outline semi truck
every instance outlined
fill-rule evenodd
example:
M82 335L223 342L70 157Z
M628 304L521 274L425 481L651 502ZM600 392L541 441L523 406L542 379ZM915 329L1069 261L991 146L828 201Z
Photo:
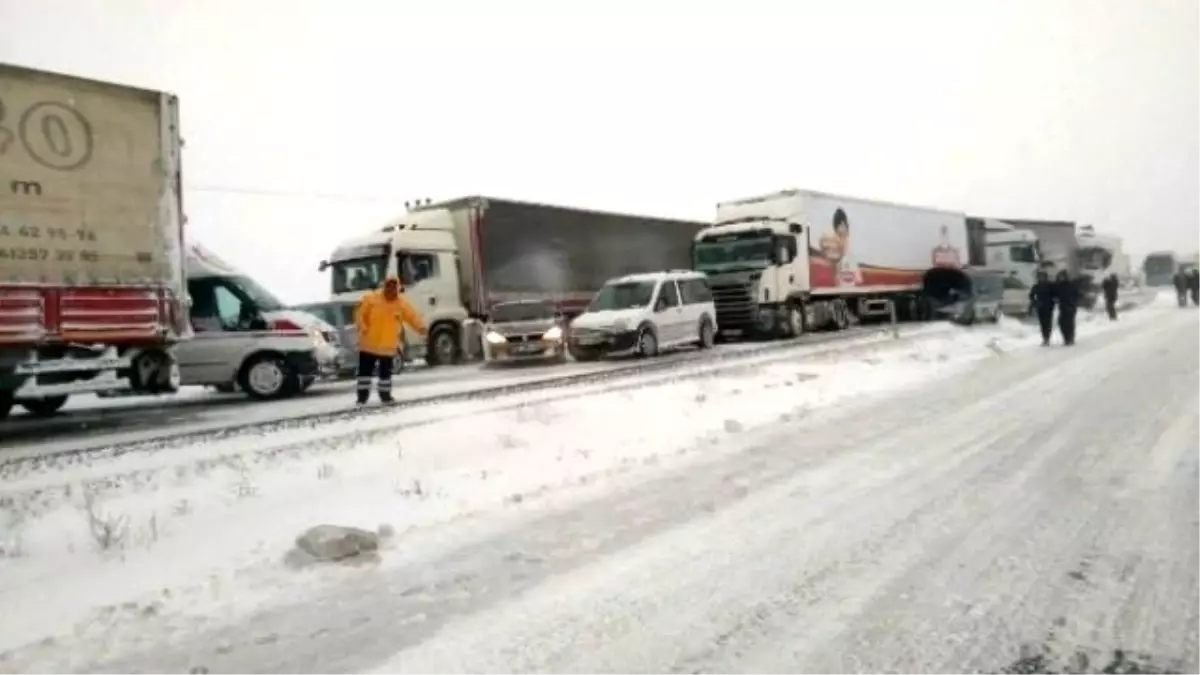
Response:
M608 279L629 274L689 267L692 237L707 223L607 212L479 196L473 196L435 203L426 199L408 207L406 213L374 232L342 242L318 269L330 272L332 299L352 304L392 274L401 277L405 295L420 312L429 329L427 340L406 329L405 348L422 354L429 365L447 364L483 355L479 337L468 330L475 320L485 320L492 304L518 300L543 300L553 302L567 319L577 316Z
M842 329L865 317L890 315L894 308L900 320L928 318L937 303L945 302L967 283L966 266L984 264L984 223L960 213L794 189L718 204L715 221L696 234L693 250L693 267L707 274L717 308L717 323L723 336L787 337L822 328Z
M1101 293L1100 283L1109 276L1116 276L1122 286L1133 284L1128 255L1123 252L1123 238L1099 233L1090 225L1080 226L1077 237L1080 285L1084 292L1084 306L1093 306Z
M997 218L1019 230L1029 231L1038 239L1043 268L1050 272L1052 276L1064 268L1073 279L1079 276L1078 240L1075 221L1034 220L1025 219Z
M986 234L987 260L988 266L1001 272L1003 276L1003 295L1000 307L1005 314L1020 317L1027 316L1030 311L1030 290L1035 282L1037 273L1043 264L1038 236L1029 230L1019 229L1008 223L992 218L982 218Z
M1150 287L1157 287L1172 286L1174 282L1174 276L1180 265L1179 255L1172 251L1158 251L1147 254L1142 264L1142 269L1145 284Z
M9 65L0 64L0 418L19 404L35 415L53 414L75 393L109 390L124 383L137 391L162 392L178 389L180 376L172 345L190 337L185 295L178 98L170 94Z

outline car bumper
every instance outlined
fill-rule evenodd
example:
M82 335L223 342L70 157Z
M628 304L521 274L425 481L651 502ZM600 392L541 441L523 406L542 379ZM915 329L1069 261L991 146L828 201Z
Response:
M497 344L488 344L486 348L488 361L500 362L533 361L561 358L565 354L566 346L562 341L543 341L533 342Z
M606 355L630 352L636 349L638 341L638 331L634 330L594 334L573 335L569 339L571 350Z
M323 378L336 377L344 367L342 351L337 347L330 345L316 348L310 352L312 365L307 367L311 370L302 375Z

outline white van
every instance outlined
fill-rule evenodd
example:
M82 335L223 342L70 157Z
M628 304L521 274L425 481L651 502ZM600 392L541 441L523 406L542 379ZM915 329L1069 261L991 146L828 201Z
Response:
M568 334L568 346L572 356L579 361L593 360L609 354L632 353L646 357L654 356L661 351L687 345L696 345L703 349L712 348L717 330L716 310L706 274L689 270L667 271L630 275L610 280L600 289L582 314L571 322Z
M182 385L207 385L228 392L240 387L251 398L263 400L286 397L304 391L318 379L336 376L341 360L336 329L310 313L291 309L252 279L198 244L188 245L186 266L190 317L195 337L176 346Z

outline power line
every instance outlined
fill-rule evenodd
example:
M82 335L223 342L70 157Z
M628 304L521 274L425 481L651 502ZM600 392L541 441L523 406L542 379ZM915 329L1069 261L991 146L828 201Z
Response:
M185 190L200 192L291 198L305 198L344 201L349 201L402 204L402 198L365 195L356 195L341 193L331 193L279 190L260 188L213 185L185 185Z

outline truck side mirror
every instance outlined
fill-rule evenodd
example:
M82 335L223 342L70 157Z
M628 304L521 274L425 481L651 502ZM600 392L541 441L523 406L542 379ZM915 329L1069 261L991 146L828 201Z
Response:
M801 234L803 229L801 224L792 222L788 224L788 231L793 234Z
M323 272L331 266L327 260L321 260L318 266L318 271Z

